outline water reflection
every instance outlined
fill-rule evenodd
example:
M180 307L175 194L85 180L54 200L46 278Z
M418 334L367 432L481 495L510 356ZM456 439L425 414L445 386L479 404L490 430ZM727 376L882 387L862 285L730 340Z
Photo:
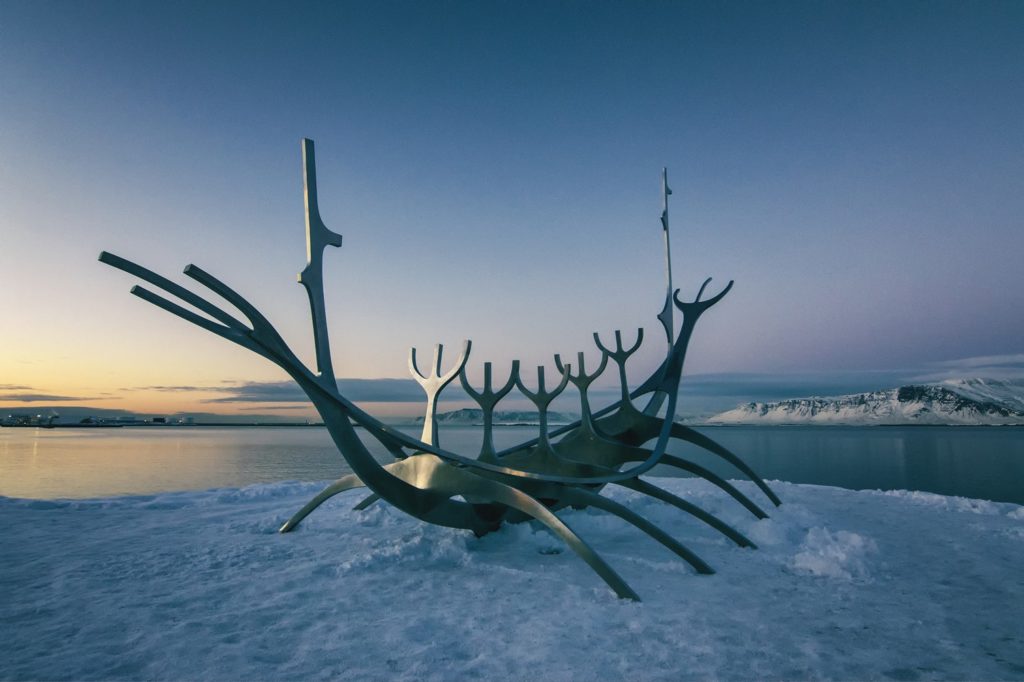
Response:
M332 479L350 471L323 428L179 428L63 429L0 428L0 496L42 498L89 497L240 486L263 482ZM860 489L908 489L1024 503L1024 428L942 427L720 427L700 429L737 453L766 478ZM466 454L475 454L480 446L481 430L470 427L448 427L441 431L442 446ZM704 464L726 477L735 478L738 474L720 460L688 445L676 445L670 450ZM495 429L496 447L505 447L534 436L534 428L504 427ZM381 462L391 460L382 447L367 442ZM406 431L418 436L418 428Z
M1024 427L789 427L726 427L700 429L741 456L765 478L839 486L854 489L898 489L921 490L943 494L1024 503ZM683 446L675 451L705 464L720 474L735 477L729 466L691 447Z
M85 497L210 488L290 479L321 480L346 471L344 461L337 453L325 430L310 428L281 429L209 428L122 428L118 429L0 429L0 494L18 497Z

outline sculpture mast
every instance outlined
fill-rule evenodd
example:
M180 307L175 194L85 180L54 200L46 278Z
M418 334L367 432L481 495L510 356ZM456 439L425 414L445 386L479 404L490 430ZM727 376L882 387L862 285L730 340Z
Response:
M663 232L667 284L665 302L662 310L657 316L664 328L666 335L670 354L674 345L674 307L672 299L673 288L669 223L668 198L672 193L667 183L667 168L663 168L662 175L663 210L661 216ZM665 395L656 392L644 410L645 414L652 415L656 414L664 402Z
M332 364L326 317L322 272L323 252L327 246L341 247L342 243L342 236L330 230L324 224L318 211L314 144L312 140L303 138L302 143L304 170L304 191L307 251L307 265L298 276L298 281L306 288L310 303L316 359L320 383L330 390L337 390L336 380Z

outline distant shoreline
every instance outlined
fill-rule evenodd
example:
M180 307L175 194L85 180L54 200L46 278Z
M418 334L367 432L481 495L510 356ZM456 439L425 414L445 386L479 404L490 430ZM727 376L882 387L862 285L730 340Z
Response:
M210 422L206 423L180 424L147 424L143 423L111 424L55 424L49 425L27 424L0 424L0 428L64 429L72 428L85 429L110 428L178 429L222 427L239 427L244 428L261 427L284 427L288 428L301 427L323 427L324 423L262 423L258 422L246 423L224 422Z
M919 428L1024 428L1024 423L1020 424L908 423L867 424L819 423L705 423L683 422L685 426L692 428L732 429L737 428L817 428L828 429L837 428L894 429ZM201 428L325 428L324 423L286 423L255 422L249 423L225 422L208 422L189 424L55 424L51 425L19 424L0 424L0 428L15 429L106 429L117 428L140 429L164 429L171 430ZM536 428L539 424L523 423L511 423L507 424L495 424L494 428ZM442 424L444 428L480 429L483 425L473 424ZM415 429L422 428L422 424L410 423L391 423L389 427ZM357 424L355 428L363 428Z

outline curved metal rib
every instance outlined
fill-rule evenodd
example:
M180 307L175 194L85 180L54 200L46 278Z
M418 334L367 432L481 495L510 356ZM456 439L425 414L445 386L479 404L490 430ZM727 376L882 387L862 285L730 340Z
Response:
M605 581L618 597L640 601L640 597L603 559L564 522L537 500L515 488L499 482L481 478L463 469L451 469L462 476L471 476L476 480L470 485L451 485L443 486L449 494L470 495L477 498L485 497L494 502L517 510L541 522L559 537Z
M379 494L373 493L362 500L352 508L356 511L361 511L371 506L375 503L381 499Z
M769 518L763 510L740 491L727 481L710 470L693 462L666 453L658 464L674 467L694 474L714 484L732 497L746 508L756 517L760 519Z
M566 488L561 495L563 501L575 505L588 505L616 515L649 535L691 565L699 574L714 574L714 570L696 554L677 541L667 533L632 510L614 501L581 488Z
M301 521L324 502L334 496L351 489L366 487L356 474L349 474L337 480L322 491L295 514L279 529L279 533L286 533L295 529Z
M131 287L130 293L172 314L192 323L217 335L239 344L248 346L246 336L235 329L221 325L184 308L158 295L139 285Z
M133 275L158 287L191 305L237 331L245 332L250 330L245 324L210 303L196 294L150 270L109 252L102 251L99 256L99 261Z
M740 458L733 453L710 438L689 427L673 422L672 436L698 446L723 458L745 474L756 484L775 506L781 506L781 501L756 472Z
M714 528L726 536L739 546L744 547L756 548L755 544L738 531L716 517L697 506L659 487L638 478L626 481L618 482L616 484L651 496L670 504L690 514Z

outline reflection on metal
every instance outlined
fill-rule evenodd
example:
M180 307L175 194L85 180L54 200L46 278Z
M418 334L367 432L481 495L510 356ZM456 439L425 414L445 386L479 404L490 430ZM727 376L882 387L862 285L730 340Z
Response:
M625 363L644 341L641 328L632 347L626 348L617 329L613 351L593 334L601 359L594 373L586 373L583 352L578 353L577 373L556 354L554 363L562 376L554 390L546 389L543 366L538 368L538 390L530 391L520 377L519 363L514 361L508 381L495 391L490 362L484 363L484 388L479 392L470 385L465 370L472 345L467 340L453 368L441 374L442 347L437 345L429 372L425 376L417 365L415 348L410 352L410 371L426 392L427 409L420 440L379 422L338 391L329 347L322 273L323 251L328 246L341 246L342 238L324 225L318 211L313 143L303 139L308 263L298 278L308 293L314 335L316 372L301 362L266 318L245 299L211 275L191 264L183 272L236 309L246 321L174 282L123 258L103 251L100 261L126 272L190 306L194 311L139 285L131 293L179 317L266 358L283 369L308 396L353 472L327 487L283 525L280 532L291 531L318 506L335 495L356 488L367 488L373 493L357 509L380 499L425 522L470 530L482 536L504 523L535 519L560 538L621 598L640 599L630 586L555 513L567 507L592 507L622 519L667 548L702 574L714 572L708 564L674 538L633 511L601 494L604 485L622 486L672 506L717 530L741 547L754 547L750 540L712 514L640 477L657 465L673 467L708 480L760 519L766 512L730 483L699 464L665 453L671 438L690 443L727 461L754 482L775 506L781 503L775 494L739 457L706 436L673 421L685 353L697 319L731 290L732 282L712 298L700 300L710 280L705 281L694 300L685 303L673 289L669 248L667 175L663 170L663 224L668 288L665 304L659 316L670 346L662 363L639 387L630 391ZM440 447L436 410L441 392L457 377L484 414L483 444L476 459ZM537 437L499 452L493 444L494 407L515 387L537 406L540 425ZM548 405L571 382L580 394L581 420L550 431L547 422ZM593 412L587 394L590 386L612 360L617 365L621 399ZM396 459L388 465L378 464L363 442L364 437L378 440ZM643 396L649 400L642 412L632 402ZM677 332L673 315L678 308L683 320Z
M302 143L304 178L304 191L306 222L307 252L307 265L298 276L298 280L307 290L311 310L316 359L320 378L328 388L336 387L336 380L332 364L326 318L322 271L323 251L327 246L342 247L342 236L328 229L321 219L318 206L314 144L312 140L303 139Z
M443 389L460 374L467 361L471 348L471 341L465 340L461 353L452 370L442 375L441 368L443 348L443 344L436 344L434 352L433 361L428 375L424 376L417 366L415 347L410 349L409 364L409 370L413 377L425 391L427 398L427 403L421 440L435 447L439 447L438 428L436 417L437 399Z

